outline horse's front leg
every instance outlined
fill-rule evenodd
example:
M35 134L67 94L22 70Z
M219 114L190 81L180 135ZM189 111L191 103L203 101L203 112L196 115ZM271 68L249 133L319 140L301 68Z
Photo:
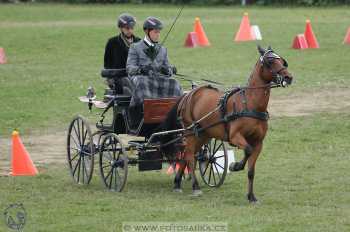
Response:
M257 202L257 198L255 196L253 191L253 187L255 172L255 164L258 157L262 149L262 143L259 143L254 147L251 155L248 160L248 192L247 196L248 200L250 203L254 203Z
M230 140L231 144L237 145L236 146L240 149L244 149L244 155L243 159L239 162L234 162L229 165L229 170L232 172L240 171L243 170L249 157L250 157L253 151L253 149L251 145L249 145L245 138L239 133L236 133Z

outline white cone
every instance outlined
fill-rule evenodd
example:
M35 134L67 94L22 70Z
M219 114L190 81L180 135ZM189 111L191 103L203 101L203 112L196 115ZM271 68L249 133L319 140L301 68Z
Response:
M217 158L216 161L220 166L224 167L224 158L219 156L225 155L224 154L224 153L222 150L218 151L217 152L215 155L215 157L219 157L221 158ZM228 167L232 162L236 162L235 161L234 151L233 150L229 150L227 151L228 161ZM223 171L221 168L217 168L219 169L217 170L214 169L214 172L219 172L220 174L224 172ZM228 172L230 172L229 169Z
M254 39L257 40L262 40L262 36L258 25L252 25L251 28L251 33Z

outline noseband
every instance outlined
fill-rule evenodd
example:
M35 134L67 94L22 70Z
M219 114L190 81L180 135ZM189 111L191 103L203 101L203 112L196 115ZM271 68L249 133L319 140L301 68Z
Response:
M273 85L272 83L271 88L278 87L285 87L290 84L291 84L292 80L289 76L285 76L281 75L281 72L286 69L287 69L288 65L287 61L275 53L271 50L267 50L260 58L260 62L263 66L264 67L268 68L271 73L273 78L272 81L275 85ZM283 62L283 67L278 70L277 71L272 69L271 64L270 62L266 61L266 59L274 60L275 59L281 59Z

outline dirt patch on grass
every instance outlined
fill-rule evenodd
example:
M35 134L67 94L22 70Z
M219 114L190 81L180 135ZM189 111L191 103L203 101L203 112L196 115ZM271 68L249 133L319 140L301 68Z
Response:
M305 116L310 115L314 113L326 112L333 113L345 112L349 112L350 106L350 88L334 88L330 89L326 89L315 91L292 93L291 95L280 97L271 97L270 102L269 110L272 117L283 117L285 116L290 117Z
M337 113L340 112L349 112L350 106L350 88L334 88L317 91L297 93L286 96L272 97L270 103L269 110L272 118L281 117L297 117L310 115L314 113L327 112ZM22 136L22 140L31 157L37 166L44 167L48 164L57 163L66 163L66 132L61 131L61 132L48 133L40 135L39 134L27 135ZM11 156L10 151L11 143L10 136L7 138L0 138L0 145L1 149L0 158L0 175L5 175L9 173Z

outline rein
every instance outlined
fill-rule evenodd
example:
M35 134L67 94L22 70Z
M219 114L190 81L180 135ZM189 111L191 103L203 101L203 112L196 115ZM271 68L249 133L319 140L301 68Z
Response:
M276 71L271 70L273 78L273 81L267 84L253 87L246 86L242 87L238 86L237 87L233 86L230 90L226 91L222 97L219 100L218 106L198 120L192 122L192 124L186 128L174 131L174 132L181 133L181 135L174 139L173 139L162 145L164 147L169 145L184 138L185 137L194 135L199 138L201 132L220 124L224 124L225 131L224 140L227 141L229 140L229 132L228 123L242 117L247 117L254 118L259 120L266 121L269 119L269 112L259 112L255 110L248 110L247 105L247 101L245 92L246 90L263 89L269 88L269 89L281 87L286 87L288 83L280 74L287 66L287 62L283 59L285 65L280 70ZM236 93L240 93L242 97L242 102L244 106L244 109L238 112L235 111L235 102L233 108L233 113L227 114L226 110L228 99ZM219 110L221 114L221 118L219 120L204 127L200 126L200 122L210 117ZM182 116L184 104L180 104L178 110L178 119L181 125L184 125L182 120ZM260 57L260 61L263 65L265 64L264 59L267 54L273 51L269 50L265 52L265 54ZM183 101L187 103L188 98ZM275 58L280 58L277 54ZM210 85L206 86L212 88ZM189 95L192 97L192 94Z
M200 133L208 129L223 123L225 124L225 137L228 137L227 129L227 123L235 120L241 117L250 117L254 118L267 121L269 117L267 112L261 112L245 110L238 112L233 112L228 115L223 115L223 110L224 108L226 112L226 106L228 98L235 94L235 93L240 92L247 89L255 89L271 87L270 88L280 87L280 85L274 85L268 84L263 86L251 87L235 87L228 91L226 91L224 95L220 98L218 106L216 108L209 112L201 118L199 120L195 121L189 126L180 131L176 131L182 133L182 135L163 144L162 143L162 147L165 147L188 136L194 135L199 138ZM201 127L200 123L211 116L219 110L222 112L222 116L221 119L204 127ZM182 120L180 116L178 120ZM182 126L184 124L181 122ZM227 140L228 138L223 139ZM183 105L180 106L183 107Z

